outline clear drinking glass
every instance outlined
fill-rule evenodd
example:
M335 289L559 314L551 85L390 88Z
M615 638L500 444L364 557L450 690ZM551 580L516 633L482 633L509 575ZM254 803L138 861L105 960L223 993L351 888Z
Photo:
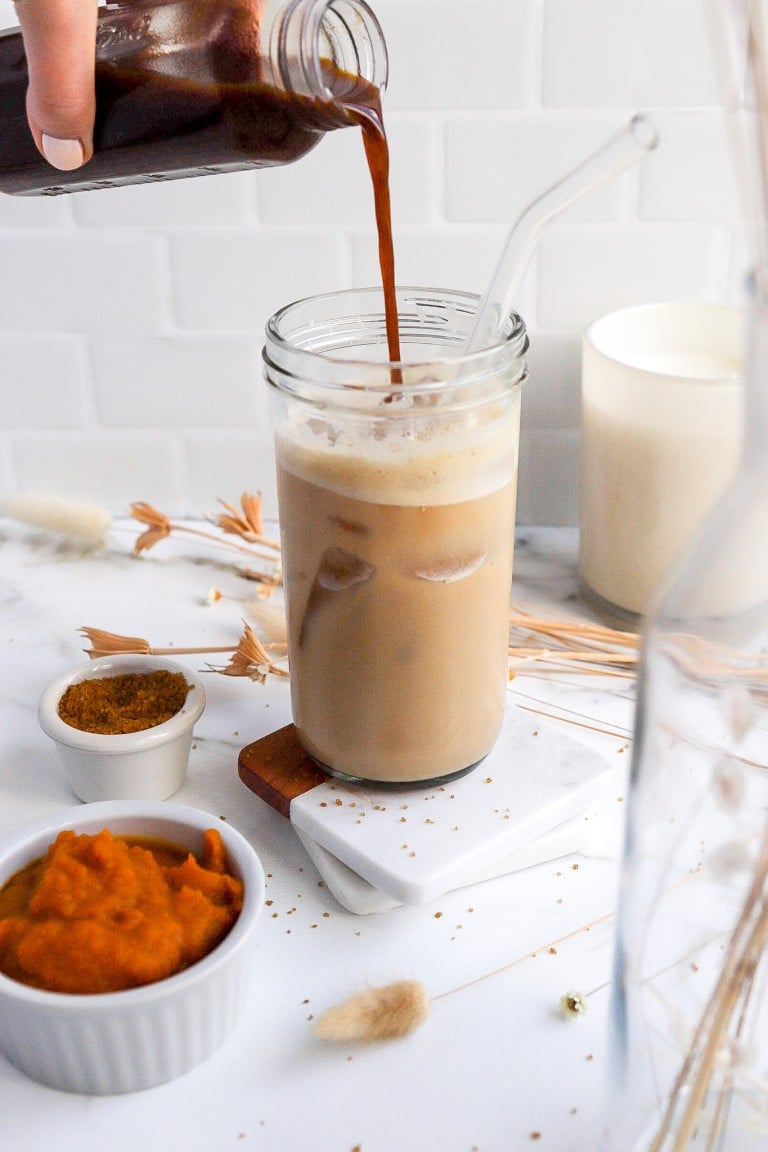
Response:
M707 303L666 302L626 307L595 320L583 336L582 348L580 510L580 580L582 597L596 614L616 626L635 630L652 604L664 577L688 545L699 523L733 474L739 460L744 400L743 366L745 315L743 308Z
M274 422L293 716L300 740L312 757L332 774L353 780L401 786L448 779L468 771L490 751L501 727L506 691L521 392L526 373L527 336L523 320L513 314L501 341L469 356L462 352L479 303L474 295L447 291L400 288L397 293L402 362L388 363L383 294L378 288L335 293L289 305L268 322L264 354Z
M742 458L734 478L716 503L645 627L618 931L612 1018L612 1077L604 1152L757 1152L768 1147L768 392L768 312L760 307L751 319Z

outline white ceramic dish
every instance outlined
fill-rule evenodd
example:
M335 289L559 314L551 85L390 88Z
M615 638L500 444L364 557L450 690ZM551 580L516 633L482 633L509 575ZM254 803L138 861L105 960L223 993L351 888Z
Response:
M76 795L83 801L122 800L163 800L174 794L185 783L194 726L205 708L205 692L200 678L172 660L161 656L129 654L97 658L75 667L52 682L44 692L39 702L38 717L44 732L55 741L65 776ZM166 722L141 731L117 735L108 735L81 731L62 720L58 712L59 701L68 687L84 680L140 672L154 671L160 669L182 673L190 687L185 703L180 711Z
M244 884L244 907L229 934L207 957L177 975L137 988L110 994L78 995L40 991L0 974L0 1049L14 1065L34 1079L50 1087L69 1092L98 1095L134 1092L172 1080L209 1058L227 1038L242 1014L254 968L252 953L256 928L264 904L265 880L261 863L247 840L228 824L198 809L170 803L103 802L74 808L30 826L0 844L0 887L18 870L42 854L63 828L94 834L107 826L113 833L159 837L200 853L205 829L216 827L221 834L231 870Z

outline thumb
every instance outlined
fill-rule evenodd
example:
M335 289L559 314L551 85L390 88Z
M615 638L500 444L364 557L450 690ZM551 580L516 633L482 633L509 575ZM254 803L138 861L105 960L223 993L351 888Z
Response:
M23 37L29 72L29 84L27 96L27 114L31 131L39 150L53 166L62 170L76 169L91 157L93 150L92 136L95 111L94 75L95 49L98 0L17 0L16 6Z

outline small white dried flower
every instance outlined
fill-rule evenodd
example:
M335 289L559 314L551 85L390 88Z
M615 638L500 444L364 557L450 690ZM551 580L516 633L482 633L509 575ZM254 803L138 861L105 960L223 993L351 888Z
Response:
M208 591L205 600L206 605L210 606L222 598L222 594L220 590L212 586Z
M587 1003L585 997L578 991L571 990L562 995L559 1001L559 1010L564 1019L575 1020L581 1018L587 1013L588 1009Z

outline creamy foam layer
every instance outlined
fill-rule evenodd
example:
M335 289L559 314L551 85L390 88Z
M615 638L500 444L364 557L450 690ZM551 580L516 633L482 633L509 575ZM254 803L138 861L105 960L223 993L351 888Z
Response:
M300 478L343 495L374 503L409 506L454 504L488 495L507 485L516 474L519 436L519 405L513 405L509 411L497 413L493 420L456 423L391 433L382 437L370 436L329 435L329 429L310 420L293 426L288 433L277 431L276 452L281 465Z

